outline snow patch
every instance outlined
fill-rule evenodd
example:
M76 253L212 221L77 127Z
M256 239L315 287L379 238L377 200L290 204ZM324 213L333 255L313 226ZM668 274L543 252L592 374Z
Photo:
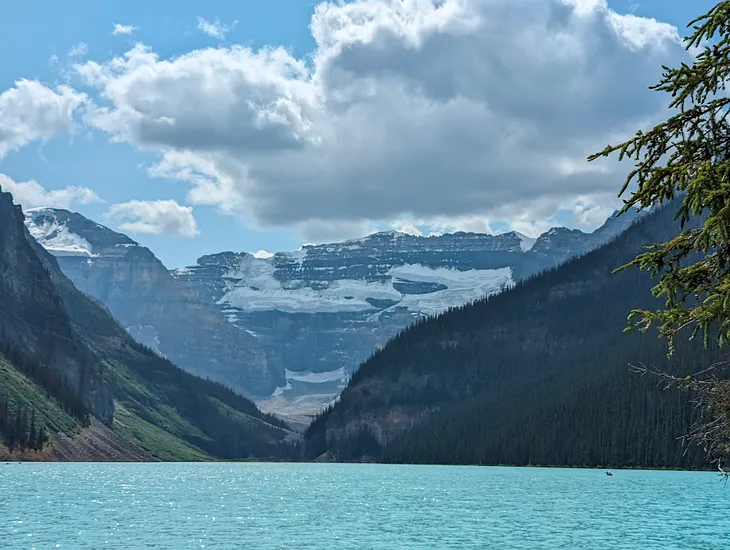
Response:
M389 284L347 279L332 281L323 290L315 290L298 281L290 281L284 285L274 277L274 264L270 261L247 256L241 260L238 268L226 274L224 278L240 281L234 284L229 283L227 293L219 300L218 304L236 307L247 312L276 310L288 313L306 312L310 313L347 312L367 311L376 309L367 299L400 301L402 295Z
M309 371L297 372L286 369L285 371L287 381L291 380L308 383L324 383L336 381L345 382L349 378L343 366L342 368L332 371L314 373Z
M166 357L159 348L160 344L159 334L153 325L133 325L126 328L127 332L139 343L146 346L151 349L157 354L162 357Z
M512 277L512 269L508 267L489 270L475 270L461 271L449 268L430 268L417 264L396 267L390 270L390 275L402 281L437 283L446 286L446 289L427 294L406 294L396 307L404 307L414 313L420 313L426 315L436 315L452 307L458 306L497 293L514 284Z
M281 387L277 387L272 393L270 397L276 397L281 395L286 391L288 391L292 389L291 383L287 382L286 386Z
M536 242L537 238L530 237L518 232L514 232L520 240L520 245L522 252L526 252L532 249Z
M301 280L280 281L275 278L275 265L271 258L263 259L248 255L241 259L239 265L224 276L227 281L227 290L217 304L232 307L244 312L268 311L275 310L287 313L306 313L377 312L383 308L404 307L413 312L431 315L502 290L513 284L511 268L461 271L446 267L432 268L416 264L409 264L393 267L389 270L385 281L370 281L362 279L340 279L324 282L323 287L315 290ZM403 294L394 288L393 282L422 282L443 285L445 289L425 294ZM238 317L230 314L229 320L234 323Z
M47 250L55 256L79 256L96 257L89 242L77 234L70 232L67 226L58 222L55 217L36 218L33 214L39 214L49 210L44 208L26 210L26 226L30 234Z

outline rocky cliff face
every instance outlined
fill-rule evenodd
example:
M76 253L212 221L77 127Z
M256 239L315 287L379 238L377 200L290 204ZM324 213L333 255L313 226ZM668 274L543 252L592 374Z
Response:
M65 210L41 208L26 212L26 225L31 235L45 248L55 256L62 270L80 290L101 300L136 339L190 372L223 382L244 393L259 394L270 392L285 379L283 375L270 370L261 346L251 334L227 321L218 308L206 297L201 297L191 288L178 282L148 248L140 245L125 235L117 233L82 216Z
M5 347L11 347L49 369L57 370L70 387L82 394L96 416L106 422L111 421L114 409L111 391L101 374L98 364L84 344L83 336L70 317L62 287L58 287L51 273L38 258L35 249L37 243L29 238L23 226L23 216L19 206L14 205L10 194L0 191L0 342ZM52 258L46 258L46 262L52 262Z
M269 362L285 372L286 382L268 398L259 402L262 407L281 412L298 413L311 412L337 395L356 368L376 350L405 327L417 320L498 292L531 275L595 248L619 234L635 218L630 213L611 220L592 234L561 228L553 229L533 240L514 232L498 235L459 233L427 237L419 237L391 231L341 243L307 246L294 253L279 253L269 256L227 252L201 257L196 265L173 271L175 278L219 306L230 322L249 331L268 352Z

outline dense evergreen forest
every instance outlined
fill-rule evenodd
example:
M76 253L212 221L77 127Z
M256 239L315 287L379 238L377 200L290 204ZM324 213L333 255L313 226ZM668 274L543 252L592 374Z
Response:
M41 364L38 360L24 353L19 347L14 345L0 333L0 355L44 391L47 397L56 401L60 408L83 423L88 425L90 410L78 388L74 387L58 370Z
M39 362L26 354L0 333L0 356L36 385L48 399L52 400L66 413L77 420L82 426L89 425L90 411L80 392L75 388L55 369L44 366ZM0 389L0 436L8 448L12 450L18 448L22 450L28 448L38 450L42 449L49 436L44 418L38 416L35 406L25 404L11 396L8 388L3 385Z
M613 270L631 260L646 245L663 240L676 229L671 205L636 222L626 233L599 249L517 285L514 289L422 322L403 332L362 366L354 376L338 403L316 419L306 434L305 455L311 459L325 452L340 460L357 460L367 457L394 462L602 466L707 467L702 449L683 447L681 440L698 413L686 394L666 392L656 386L657 381L631 372L629 364L657 365L671 372L686 374L697 372L722 356L718 350L705 350L700 341L679 345L675 358L667 360L666 342L636 333L623 333L628 312L637 307L653 307L652 282L646 273L634 269L612 274Z
M7 395L0 393L0 435L9 449L13 450L17 448L21 450L30 449L41 450L48 439L48 435L45 425L37 423L35 408L29 414L28 409L17 403L11 403Z
M126 408L144 421L155 424L162 407L171 407L178 417L195 425L198 431L184 434L184 440L211 455L223 459L262 458L295 460L298 455L298 448L294 441L285 440L288 433L288 425L277 417L261 412L253 402L218 382L200 378L185 371L136 342L130 342L121 353L114 350L108 352L113 359L113 363L123 375L111 377L114 394L124 403ZM156 390L154 398L142 400L136 384L129 385L130 378Z

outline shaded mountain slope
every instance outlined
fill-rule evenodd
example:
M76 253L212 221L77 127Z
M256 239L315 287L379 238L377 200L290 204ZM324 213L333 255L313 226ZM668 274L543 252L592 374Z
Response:
M283 423L259 411L253 403L221 385L189 374L135 341L97 300L81 293L61 271L55 259L28 234L20 208L14 205L9 194L0 192L0 428L6 455L9 449L35 448L41 453L56 445L56 458L74 456L74 446L61 434L78 440L77 451L92 455L73 458L104 458L121 453L132 444L135 450L129 458L144 456L168 459L275 457L290 452L290 445L284 441L292 435Z
M401 333L357 371L338 403L315 421L306 435L305 453L310 459L324 453L341 460L358 460L368 456L394 462L691 467L705 465L700 449L683 450L678 440L687 430L696 412L685 395L667 395L656 388L653 381L629 373L629 363L658 364L680 372L693 372L720 356L718 351L704 351L698 342L681 346L675 358L667 364L665 343L649 335L623 334L627 313L634 307L652 307L651 281L645 273L630 269L612 276L611 271L631 259L646 245L667 239L676 229L671 207L643 217L617 238L593 252L516 285L513 289L420 323Z
M25 221L31 235L53 255L64 273L81 291L102 301L126 329L139 341L193 374L214 379L248 394L267 395L284 381L283 373L272 372L260 344L250 333L230 323L214 303L176 280L153 253L124 234L115 232L80 215L63 209L39 208L27 211Z

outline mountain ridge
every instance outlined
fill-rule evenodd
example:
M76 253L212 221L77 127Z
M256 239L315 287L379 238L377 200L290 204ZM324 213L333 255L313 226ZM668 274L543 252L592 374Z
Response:
M13 203L11 195L0 190L0 375L0 455L7 456L33 452L42 457L61 459L142 459L189 460L284 456L291 451L292 433L283 422L260 412L250 401L219 384L192 376L133 340L98 300L80 292L62 272L56 259L29 234L21 208Z
M659 363L671 372L696 371L687 364L713 362L720 357L718 349L704 350L698 342L681 344L673 361L666 361L666 343L650 336L623 333L627 313L634 307L653 307L650 277L637 269L612 275L613 270L631 260L644 246L670 237L677 228L670 206L642 218L617 237L589 253L522 281L507 291L410 326L377 352L354 374L338 401L317 418L305 434L305 456L310 459L321 457L344 461L370 459L392 462L637 467L707 467L701 448L683 449L678 440L689 428L698 411L681 392L664 395L652 382L629 372L629 362Z
M248 395L271 389L284 378L271 373L261 348L251 335L227 322L214 305L203 299L188 287L179 284L153 252L130 238L80 215L63 209L39 208L26 212L26 225L31 235L55 257L63 271L81 291L102 301L127 330L141 342L194 374L212 378ZM210 347L209 342L218 344Z
M593 233L554 227L533 240L514 231L495 235L461 232L423 237L391 230L337 243L303 246L299 251L268 254L225 251L201 256L195 265L167 271L152 252L125 236L65 210L40 209L27 213L26 224L37 240L55 254L65 274L83 291L100 299L138 340L196 374L207 375L255 398L262 408L300 422L333 400L359 365L398 332L420 318L502 291L523 278L588 251L622 231L633 219L632 212L617 219L611 218ZM238 369L236 359L246 358L251 367ZM200 313L190 309L205 310L206 322L200 321Z

